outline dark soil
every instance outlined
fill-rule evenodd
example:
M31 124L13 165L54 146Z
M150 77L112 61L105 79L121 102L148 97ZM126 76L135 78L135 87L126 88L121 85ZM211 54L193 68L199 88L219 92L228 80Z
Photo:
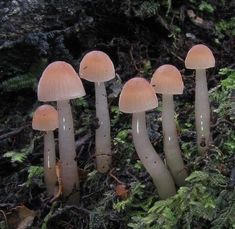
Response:
M160 1L158 11L139 10L142 1L76 0L45 1L41 0L29 1L18 0L14 1L1 1L0 3L1 26L0 31L0 81L3 82L17 76L27 75L35 69L32 76L38 80L44 67L49 63L56 60L63 60L71 63L77 71L80 61L86 52L96 49L106 52L113 60L118 77L122 85L129 79L135 76L141 76L149 80L154 70L162 64L171 63L178 67L182 74L185 85L184 95L175 97L179 124L194 123L193 111L194 97L194 79L193 72L185 69L184 60L187 52L192 45L200 43L208 45L214 53L216 60L216 67L209 70L208 85L209 89L214 88L220 83L221 78L218 74L219 69L226 67L235 68L235 40L233 35L225 31L222 38L215 26L220 22L231 18L235 13L235 1L209 1L216 10L212 13L202 11L191 1L175 1L167 14L167 1ZM47 228L89 228L90 223L96 221L91 214L92 206L101 206L107 204L106 209L110 209L103 216L103 226L94 226L90 228L127 228L124 215L113 210L110 196L102 197L103 192L109 192L111 196L115 195L115 187L118 183L112 176L99 174L96 181L90 180L86 175L94 170L94 136L96 127L94 101L94 89L92 84L84 82L86 93L83 104L78 101L72 102L75 122L78 164L82 178L81 191L81 206L64 206L65 200L60 198L52 204L40 179L34 179L29 187L26 184L29 166L42 165L43 155L42 134L31 130L31 123L32 113L38 105L35 86L23 87L17 86L14 92L10 87L0 88L0 185L0 221L4 221L4 214L12 214L13 208L22 205L38 213L30 228L41 228L46 217L51 210L50 218L47 223ZM126 151L121 152L117 145L113 144L113 170L112 174L127 185L136 180L146 183L148 192L143 196L154 195L155 190L150 177L145 170L140 174L131 164L125 165L124 160L129 159L135 161L138 157L132 148ZM161 122L155 118L160 116L160 110L148 113L148 120L155 120L152 124L148 121L150 139L160 154L163 152ZM111 111L112 125L112 134L114 138L119 131L130 127L130 116L118 113ZM107 83L110 110L118 105L118 96L122 87L117 79ZM14 162L3 156L6 152L13 151L18 152L24 149L30 149L23 163ZM180 135L181 143L188 142L195 145L195 131L191 130ZM219 141L224 137L226 126L219 127L215 126L212 130L213 137ZM195 18L190 18L187 10L193 10L196 16L203 19L201 24L195 24ZM225 176L229 177L233 166L232 160L222 172ZM214 113L212 120L212 125L217 123L217 117ZM187 161L189 173L193 168ZM131 133L127 140L131 144ZM202 167L206 161L202 161Z

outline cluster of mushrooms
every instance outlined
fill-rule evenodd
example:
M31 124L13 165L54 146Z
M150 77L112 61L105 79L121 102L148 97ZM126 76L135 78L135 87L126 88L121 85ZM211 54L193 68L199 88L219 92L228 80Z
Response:
M79 193L79 176L77 166L73 122L70 104L70 100L84 96L85 92L80 77L89 81L95 83L96 109L96 116L99 122L99 126L96 130L95 145L95 158L97 171L104 173L109 172L112 161L110 127L110 120L107 99L107 95L104 82L112 79L116 76L114 66L108 55L100 51L91 51L84 56L80 64L79 76L70 64L62 61L56 61L47 66L40 79L38 86L38 100L44 102L57 101L57 111L53 106L45 104L37 108L33 116L32 127L36 130L44 131L44 178L48 193L54 195L57 182L55 144L53 131L58 128L59 153L61 168L61 181L63 189L62 192L63 196L68 197L73 201L77 201ZM154 73L150 83L145 78L135 77L126 82L121 92L119 100L119 110L125 113L132 113L132 133L134 145L137 153L144 166L152 178L161 199L165 199L175 194L176 190L175 183L178 187L183 185L188 174L187 173L181 154L174 117L174 106L173 95L178 95L183 93L184 86L181 75L178 69L172 65L165 64L159 67ZM198 152L202 154L207 150L210 139L210 114L208 94L206 74L206 69L214 67L215 63L214 57L211 51L207 46L200 44L192 47L189 51L186 58L185 63L186 68L196 70L195 110ZM166 159L166 165L162 160L152 145L148 137L146 126L145 112L155 108L159 105L156 94L162 94L162 121L164 140L164 151Z

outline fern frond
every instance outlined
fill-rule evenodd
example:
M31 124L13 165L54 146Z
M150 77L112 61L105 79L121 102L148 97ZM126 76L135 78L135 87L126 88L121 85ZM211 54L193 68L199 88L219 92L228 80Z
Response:
M218 229L229 228L230 225L232 227L230 228L235 228L235 193L234 191L228 192L230 191L226 191L222 193L221 194L217 200L220 207L217 210L217 214L215 218L212 223L212 229Z
M133 10L135 14L135 16L142 18L146 18L151 17L157 14L159 7L159 3L155 1L151 0L149 1L143 1L143 2L138 4L137 6L133 8Z
M33 179L36 179L41 181L36 183L38 184L40 183L42 184L43 168L42 166L30 166L28 170L28 176L27 180L26 185L29 186L32 184Z
M27 158L28 154L32 153L32 152L34 148L34 143L37 138L38 138L40 137L36 137L32 139L29 145L28 145L24 148L19 151L20 152L16 151L9 151L4 154L3 153L3 157L10 158L12 163L16 162L21 163L23 163Z
M9 92L18 91L24 89L30 89L35 90L37 85L37 77L41 74L47 63L47 59L43 58L41 58L39 59L31 65L27 74L19 75L12 78L8 79L4 81L0 84L0 90L2 90L4 92Z
M13 151L10 151L8 152L3 155L3 157L10 158L12 163L18 162L19 163L23 163L27 157L27 155L25 153Z
M166 200L157 201L153 203L151 207L143 213L137 215L133 215L131 218L132 222L128 224L131 228L135 229L146 228L151 229L174 228L178 228L179 225L183 225L187 228L191 228L194 222L204 220L212 221L216 215L217 207L216 196L220 193L219 187L225 187L223 186L226 182L226 178L218 173L211 173L199 171L194 171L187 179L187 186L179 189L176 195Z
M113 201L114 197L114 195L112 191L109 191L104 193L104 198L99 201L90 213L90 218L89 227L90 229L97 228L105 228L105 223L106 217L105 217L107 213L106 212L107 207L111 205Z
M0 88L2 91L9 92L18 91L23 89L30 88L34 90L35 90L37 82L36 77L30 74L24 74L26 75L17 76L10 79L4 81L0 84Z

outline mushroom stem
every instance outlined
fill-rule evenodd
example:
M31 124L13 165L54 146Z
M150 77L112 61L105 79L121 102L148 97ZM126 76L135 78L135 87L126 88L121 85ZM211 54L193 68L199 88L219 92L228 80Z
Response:
M133 139L136 151L141 161L152 178L154 183L157 188L159 195L161 199L165 199L175 194L176 192L175 186L174 182L170 173L159 156L154 149L149 139L146 127L145 112L141 112L139 113L134 113L132 119L132 131Z
M164 150L166 157L167 166L168 166L173 177L177 185L180 186L184 185L187 174L181 154L181 151L179 145L178 138L175 121L174 120L174 106L173 95L167 94L163 94L162 97L163 101L162 120L163 131L164 141Z
M95 141L96 147L96 159L97 169L98 171L103 173L107 172L110 168L112 158L111 157L111 148L110 127L110 120L108 106L107 99L107 95L104 82L99 82L95 84L96 108L96 116L98 120L98 124L99 126L97 130L96 128L96 137Z
M207 85L206 70L204 69L197 69L196 72L196 79L195 100L195 114L196 122L197 140L198 150L200 154L204 154L208 147L210 138L210 110L209 105L208 90Z
M59 118L59 149L61 165L61 176L63 188L63 193L66 197L67 196L72 193L73 190L79 188L79 181L77 164L76 159L75 143L73 122L71 108L69 100L65 100L63 101L57 101L58 114Z
M44 135L44 178L46 186L48 193L52 195L54 194L57 181L56 170L56 163L55 148L54 135L53 131L47 131Z

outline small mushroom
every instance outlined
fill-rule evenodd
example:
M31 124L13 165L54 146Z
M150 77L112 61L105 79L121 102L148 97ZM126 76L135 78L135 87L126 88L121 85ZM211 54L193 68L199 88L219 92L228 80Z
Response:
M57 108L59 116L59 151L61 166L61 175L63 187L63 195L67 196L71 194L73 190L79 188L79 179L77 170L77 166L75 146L74 131L72 114L69 100L84 96L85 92L81 81L77 74L71 65L65 62L61 61L56 61L47 66L42 75L39 82L38 87L38 99L45 102L50 101L57 101Z
M165 199L175 194L176 192L175 185L172 177L170 173L163 162L160 157L156 152L151 143L149 139L146 127L145 111L153 109L157 107L158 101L155 93L148 81L142 78L136 77L126 82L121 92L119 100L119 108L122 112L127 113L133 113L132 120L132 131L133 139L136 151L141 161L152 178L161 199Z
M178 138L174 116L174 107L173 94L182 94L184 86L183 84L182 77L179 71L175 66L166 64L161 66L155 71L151 80L151 83L154 88L156 93L162 94L163 105L162 114L162 122L164 142L164 150L166 157L167 166L168 166L175 181L178 186L184 185L187 174L184 163L182 158L182 154L179 145Z
M42 105L36 109L33 115L32 126L33 129L45 132L44 137L44 178L47 190L49 194L53 195L54 193L57 181L56 170L56 163L55 146L54 135L53 131L58 128L58 113L55 108L49 105Z
M198 150L200 154L204 154L208 147L210 139L210 108L208 94L207 82L206 73L206 69L211 68L215 66L215 60L213 55L211 51L206 45L199 44L192 47L189 51L187 55L185 60L185 64L186 68L191 69L196 69L196 78L195 101L195 116L196 122L197 140Z
M96 112L96 116L98 120L98 127L96 130L95 140L96 150L96 162L97 170L102 173L106 173L110 169L111 161L112 163L111 148L110 121L108 105L107 100L107 95L104 82L111 80L115 77L115 71L114 66L111 60L108 55L103 52L99 51L91 51L84 56L80 64L80 69L79 71L80 77L95 83Z

